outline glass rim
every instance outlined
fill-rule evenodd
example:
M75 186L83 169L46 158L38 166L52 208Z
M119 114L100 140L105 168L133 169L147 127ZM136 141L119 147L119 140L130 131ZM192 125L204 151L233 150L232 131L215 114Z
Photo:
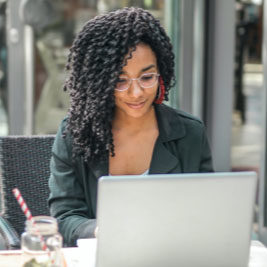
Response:
M32 220L28 220L28 218L25 222L25 230L30 232L32 233L36 233L36 229L38 229L38 233L39 231L41 235L42 234L45 232L57 232L58 230L58 226L57 221L54 217L45 215L39 215L37 216L32 216Z
M137 78L130 78L126 76L125 77L126 78L127 78L129 82L128 87L123 89L119 89L115 87L115 90L121 92L125 91L129 89L131 85L133 80L137 80L138 83L140 87L145 88L149 88L153 87L156 83L157 81L158 83L158 79L156 79L154 83L152 85L148 86L144 86L139 83L141 83L140 80L142 76L151 75L151 74L155 74L157 78L161 75L160 74L156 72L153 72L149 73L145 73L141 75ZM122 77L124 78L124 76Z

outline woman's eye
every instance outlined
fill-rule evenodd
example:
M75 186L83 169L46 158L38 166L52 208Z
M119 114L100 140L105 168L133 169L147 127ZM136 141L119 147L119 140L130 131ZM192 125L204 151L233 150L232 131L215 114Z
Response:
M118 83L127 83L127 79L125 78L119 78Z
M146 81L152 79L153 79L153 75L146 75L144 76L143 77L142 75L141 80Z

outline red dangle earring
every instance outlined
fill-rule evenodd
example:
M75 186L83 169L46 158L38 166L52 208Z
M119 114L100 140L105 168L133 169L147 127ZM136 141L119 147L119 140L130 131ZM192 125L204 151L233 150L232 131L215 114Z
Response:
M164 82L162 78L162 76L160 76L159 79L159 85L157 97L154 102L157 104L162 104L163 100L164 100L165 92L165 87Z

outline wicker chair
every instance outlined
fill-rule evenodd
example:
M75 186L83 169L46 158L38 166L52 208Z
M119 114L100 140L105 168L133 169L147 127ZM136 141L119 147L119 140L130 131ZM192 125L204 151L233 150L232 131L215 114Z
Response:
M33 216L40 215L49 215L49 211L47 203L47 199L49 194L48 185L48 179L50 171L49 166L53 141L55 136L48 135L50 136L12 136L0 137L0 182L1 206L0 213L2 217L7 220L19 235L24 231L25 217L12 193L12 189L16 187L20 190L22 195L31 211Z

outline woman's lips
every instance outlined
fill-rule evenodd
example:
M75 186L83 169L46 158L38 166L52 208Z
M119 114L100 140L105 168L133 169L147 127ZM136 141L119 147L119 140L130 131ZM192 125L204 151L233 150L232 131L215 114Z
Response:
M145 101L141 102L135 103L126 103L130 108L135 109L139 109L143 107L145 103Z

